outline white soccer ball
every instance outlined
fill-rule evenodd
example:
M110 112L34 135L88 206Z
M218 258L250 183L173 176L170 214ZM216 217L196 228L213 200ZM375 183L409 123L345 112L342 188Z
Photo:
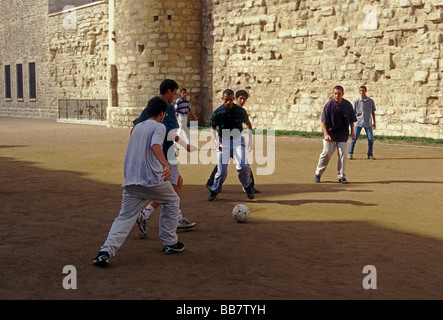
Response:
M239 222L243 222L247 220L250 214L250 210L246 205L242 204L238 204L233 208L232 213L233 218Z

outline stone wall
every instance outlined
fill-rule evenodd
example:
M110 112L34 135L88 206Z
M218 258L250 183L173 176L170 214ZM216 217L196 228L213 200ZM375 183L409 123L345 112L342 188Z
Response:
M443 41L443 0L177 0L128 0L102 1L75 0L79 7L73 12L48 14L50 7L68 3L64 0L36 0L32 2L0 0L0 42L0 116L56 118L58 99L109 99L108 127L130 126L151 97L158 94L158 86L164 78L172 78L189 91L192 104L203 125L208 123L212 110L221 104L221 93L225 88L249 90L250 98L246 106L255 128L309 131L320 131L320 117L323 106L332 96L332 89L337 83L345 87L345 97L351 101L357 97L359 85L366 85L377 106L377 134L417 136L443 138L443 95L440 87L443 67L441 53ZM37 84L37 99L29 99L28 68L29 62L36 62ZM16 99L15 64L23 64L24 99ZM5 99L4 65L11 65L12 99ZM112 13L112 33L110 29L109 3L116 6Z
M97 2L96 4L81 8L72 12L49 15L48 21L46 25L48 37L49 56L48 58L49 80L51 84L50 104L53 110L57 109L59 99L108 99L108 5L103 2Z
M0 116L30 117L37 118L58 118L58 99L108 99L107 63L108 55L108 8L106 3L102 1L97 1L93 4L79 8L72 12L48 14L48 1L42 0L32 2L0 0L0 6L5 13L0 15L0 34L2 46L0 46ZM37 99L29 99L28 68L28 62L36 62ZM16 75L15 68L16 64L23 64L23 79L24 99L16 99ZM5 81L4 68L5 64L11 66L12 99L5 99Z
M384 1L320 0L275 1L271 0L203 0L203 11L207 13L204 17L204 64L213 66L204 70L203 83L211 83L213 87L212 102L214 108L220 104L221 91L226 88L249 90L251 96L246 106L255 127L272 129L314 131L320 131L320 117L323 106L332 96L332 89L337 83L345 87L345 97L353 102L358 95L359 85L368 86L368 95L375 99L377 110L377 134L419 136L443 138L443 96L440 87L442 71L441 57L443 9L443 0L388 0Z
M47 5L45 0L25 1L18 1L0 0L0 6L1 10L0 21L0 116L21 117L53 118L54 114L48 104L47 98L50 91L50 85L47 80L48 76L48 64L47 47L48 45L44 26L47 20ZM36 99L30 99L29 94L29 63L35 63L36 68L37 94ZM16 64L22 64L23 68L23 99L17 99L16 70ZM5 99L5 65L9 65L11 70L11 99Z
M186 87L195 113L201 114L201 86L200 82L201 48L201 2L190 0L175 1L139 0L115 0L115 45L117 88L114 106L108 109L108 126L132 126L131 122L137 117L146 105L149 99L159 94L160 83L167 78L175 80L181 88Z

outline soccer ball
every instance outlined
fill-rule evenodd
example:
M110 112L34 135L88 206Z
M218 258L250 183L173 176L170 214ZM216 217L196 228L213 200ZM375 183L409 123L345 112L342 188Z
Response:
M232 213L233 218L239 222L243 222L247 220L250 214L250 210L246 205L242 204L238 204L233 208Z

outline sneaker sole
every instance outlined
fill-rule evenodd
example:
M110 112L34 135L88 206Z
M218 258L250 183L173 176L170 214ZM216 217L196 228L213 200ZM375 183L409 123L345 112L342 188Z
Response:
M103 268L107 266L108 264L108 260L97 261L95 260L94 259L93 263L95 266Z
M179 253L183 252L183 251L185 247L184 247L180 249L175 249L168 247L162 247L161 251L162 251L166 254L170 254Z
M194 227L198 224L194 223L193 224L184 226L177 226L177 229L189 229Z

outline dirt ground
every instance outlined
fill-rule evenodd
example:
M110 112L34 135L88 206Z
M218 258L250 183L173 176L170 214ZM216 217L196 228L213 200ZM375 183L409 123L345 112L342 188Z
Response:
M376 141L374 148L375 161L366 160L365 139L356 145L356 160L347 161L348 186L339 184L336 179L336 153L319 184L313 182L314 172L322 146L321 139L308 139L293 137L276 137L275 173L271 175L256 175L256 186L262 192L249 201L239 184L233 164L229 168L229 174L220 197L213 203L207 201L208 193L205 184L214 164L179 164L184 181L182 208L185 216L199 225L190 231L179 231L179 240L187 245L183 254L165 255L160 251L161 242L158 236L158 209L150 221L148 239L140 239L136 225L121 248L105 269L94 267L92 261L106 237L112 222L120 208L124 157L130 130L74 124L61 124L54 121L8 118L0 118L0 299L94 300L98 299L199 300L290 300L357 299L361 300L388 299L443 299L443 148L382 143ZM251 208L251 218L245 223L236 223L231 216L231 210L236 203L244 203ZM62 282L67 275L63 270L68 264L76 267L77 289L66 290ZM362 284L368 275L362 271L366 265L373 265L377 272L372 274L377 289L365 289ZM252 163L253 173L264 164Z

